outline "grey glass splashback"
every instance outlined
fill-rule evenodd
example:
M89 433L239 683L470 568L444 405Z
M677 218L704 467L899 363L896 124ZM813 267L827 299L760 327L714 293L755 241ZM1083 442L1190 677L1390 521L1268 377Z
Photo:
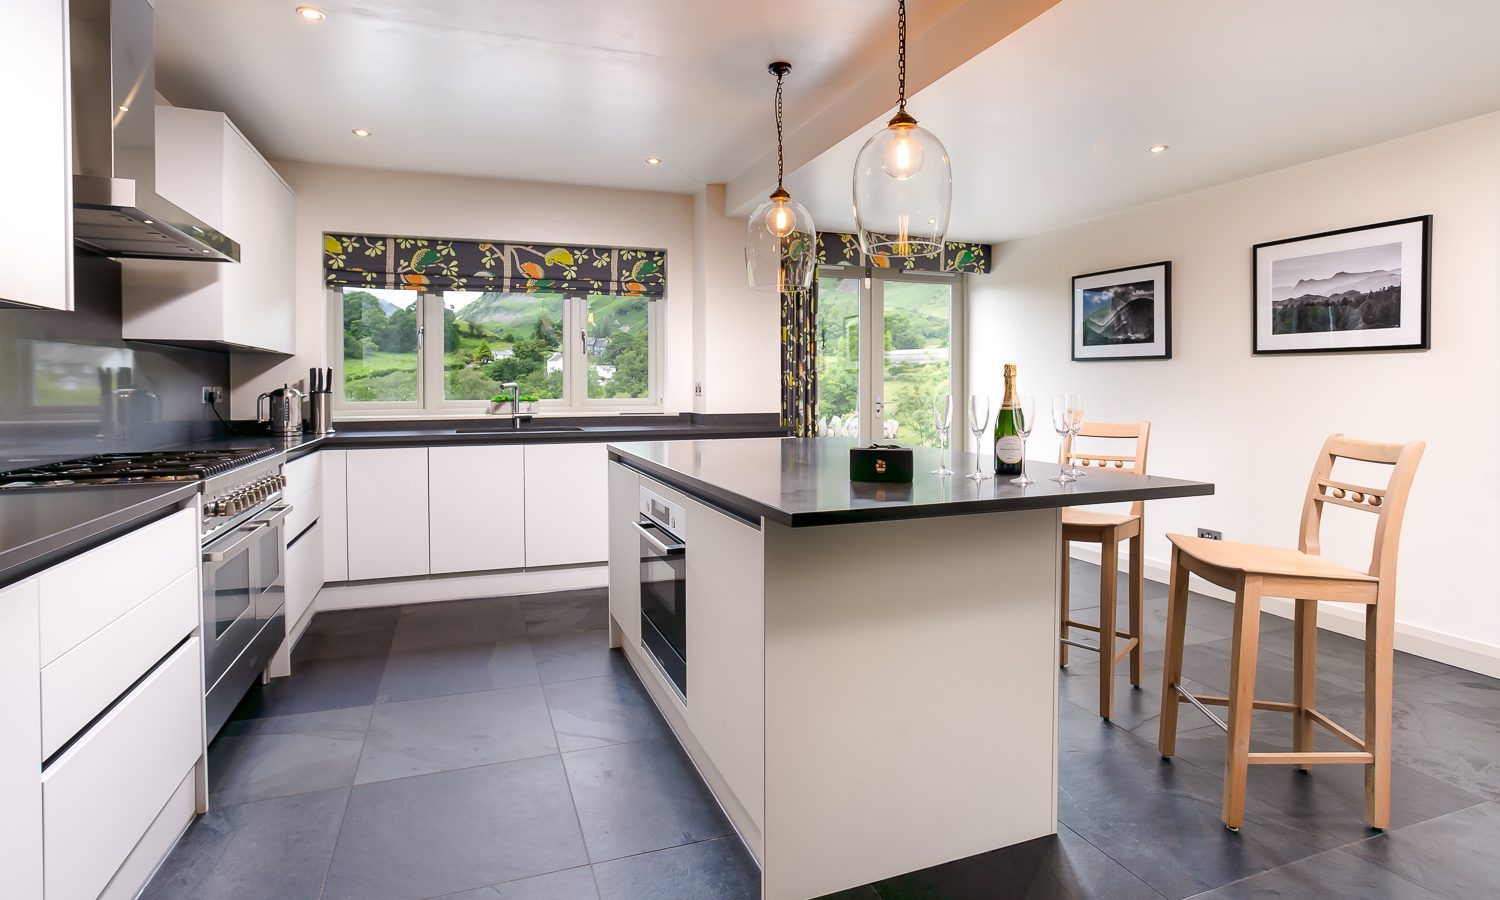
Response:
M221 430L211 408L201 403L204 385L229 386L228 354L121 340L120 263L80 252L75 259L75 311L67 312L0 309L0 471L46 461L104 452L149 450L216 436Z

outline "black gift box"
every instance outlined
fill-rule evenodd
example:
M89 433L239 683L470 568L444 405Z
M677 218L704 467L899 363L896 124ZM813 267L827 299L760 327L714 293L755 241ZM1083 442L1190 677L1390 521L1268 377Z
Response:
M850 448L850 480L862 482L912 483L914 469L912 449L893 445L875 445Z

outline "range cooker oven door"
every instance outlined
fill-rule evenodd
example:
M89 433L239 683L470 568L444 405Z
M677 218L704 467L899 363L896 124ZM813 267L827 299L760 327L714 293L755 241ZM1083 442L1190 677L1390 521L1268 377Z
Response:
M251 684L258 678L285 637L285 549L284 520L291 507L287 504L268 507L251 520L216 539L203 549L202 566L202 612L207 731L210 739L216 734Z
M648 519L635 523L640 534L641 640L643 648L656 662L673 685L685 704L687 699L687 595L686 544Z

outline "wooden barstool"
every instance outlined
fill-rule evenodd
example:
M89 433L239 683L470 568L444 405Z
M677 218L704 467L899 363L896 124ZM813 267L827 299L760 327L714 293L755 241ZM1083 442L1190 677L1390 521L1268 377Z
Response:
M1123 656L1130 654L1130 684L1139 688L1142 676L1143 646L1143 501L1134 501L1129 514L1113 514L1066 506L1062 511L1061 626L1060 664L1067 666L1070 646L1101 653L1099 672L1100 716L1109 720L1113 713L1115 667ZM1146 469L1150 422L1132 423L1084 423L1078 437L1134 440L1134 448L1130 456L1080 452L1070 437L1061 449L1060 464L1071 462L1085 468L1115 469L1145 475ZM1069 547L1074 541L1101 545L1099 611L1098 626L1069 619ZM1117 631L1117 575L1119 542L1129 540L1128 631ZM1100 634L1098 647L1071 639L1069 630L1075 628ZM1125 638L1125 644L1116 647L1114 638Z
M1365 813L1370 826L1383 830L1389 825L1394 612L1398 542L1409 490L1425 444L1386 444L1362 441L1333 434L1321 450L1306 492L1297 551L1168 534L1173 545L1159 743L1163 758L1174 755L1179 703L1191 703L1227 732L1222 822L1231 830L1238 830L1243 820L1248 765L1289 763L1305 770L1311 764L1359 764L1365 766ZM1318 601L1365 604L1365 675L1364 736L1362 740L1315 709L1316 615ZM1190 572L1236 593L1229 696L1192 695L1180 686ZM1255 699L1254 688L1261 601L1263 595L1295 598L1294 695L1291 703ZM1320 555L1321 510L1329 504L1375 513L1378 517L1368 572L1361 572L1325 559ZM1294 713L1292 752L1250 752L1252 714L1255 709ZM1331 479L1334 465L1339 458L1393 466L1385 489L1373 489ZM1326 752L1313 750L1315 722L1354 748L1350 751ZM1227 706L1228 722L1219 719L1208 706Z

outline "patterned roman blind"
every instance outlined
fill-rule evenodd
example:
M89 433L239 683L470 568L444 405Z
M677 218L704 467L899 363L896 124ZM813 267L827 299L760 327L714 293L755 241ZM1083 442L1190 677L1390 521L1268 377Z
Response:
M665 295L666 251L659 249L615 248L344 234L324 235L324 280L329 287L353 286L394 289L487 291L509 293L577 291L598 294L659 299Z
M988 244L947 241L942 251L926 254L899 256L877 254L867 259L860 249L858 237L852 234L821 231L818 236L817 262L821 265L869 265L879 268L890 268L913 271L968 273L985 273L990 271L992 251Z

